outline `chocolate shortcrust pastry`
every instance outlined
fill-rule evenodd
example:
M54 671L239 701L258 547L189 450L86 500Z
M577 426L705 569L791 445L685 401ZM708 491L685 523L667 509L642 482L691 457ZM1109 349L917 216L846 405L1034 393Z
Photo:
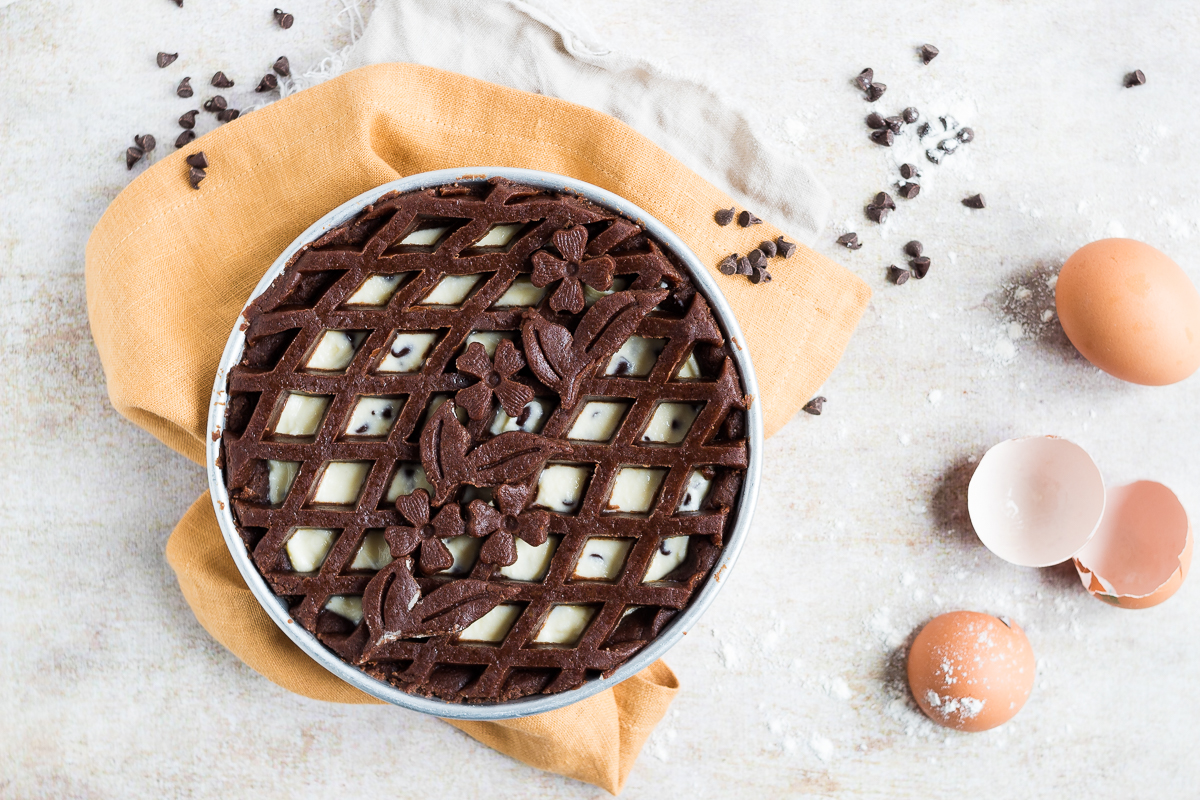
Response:
M654 639L689 602L714 565L734 518L748 456L744 430L748 399L720 327L683 267L641 225L579 197L496 179L384 195L351 220L304 247L248 310L242 361L231 371L222 458L235 521L258 569L298 622L347 662L406 691L454 702L490 703L571 689L614 670Z

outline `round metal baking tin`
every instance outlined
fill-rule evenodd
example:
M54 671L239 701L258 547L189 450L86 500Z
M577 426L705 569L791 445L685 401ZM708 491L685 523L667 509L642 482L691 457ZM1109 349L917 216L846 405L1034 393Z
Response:
M448 719L495 720L522 717L558 709L597 694L635 675L667 652L701 617L730 573L748 533L757 501L761 475L763 428L761 403L751 402L747 415L747 437L749 461L739 499L737 517L710 575L682 611L651 642L617 669L610 677L590 680L570 691L489 704L458 704L411 694L375 678L344 661L292 619L285 601L274 594L258 571L234 524L222 468L217 465L225 414L229 370L241 361L245 342L245 308L234 325L217 370L209 408L206 459L209 486L216 516L229 550L241 574L257 600L282 631L308 655L339 678L373 697L402 707ZM302 247L350 219L387 192L408 192L454 182L473 182L499 177L549 190L570 192L613 210L644 226L653 237L668 247L687 268L697 288L709 302L719 324L734 346L731 350L747 393L753 400L759 396L755 374L736 319L709 272L685 244L671 230L626 199L588 183L552 173L517 168L473 167L426 172L389 182L364 193L324 215L284 250L257 284L246 305L263 293Z

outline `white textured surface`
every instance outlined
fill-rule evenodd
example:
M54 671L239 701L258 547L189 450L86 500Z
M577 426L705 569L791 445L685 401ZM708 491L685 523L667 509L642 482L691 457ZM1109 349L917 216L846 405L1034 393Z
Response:
M1121 232L1159 246L1200 283L1194 134L1200 118L1189 97L1200 25L1190 7L1174 4L884 3L587 0L581 4L611 46L709 76L789 146L804 147L836 203L820 248L868 280L878 292L826 394L825 415L798 418L766 446L767 474L756 529L717 604L668 658L684 687L635 768L623 797L1188 797L1200 782L1194 743L1200 733L1200 594L1194 577L1167 605L1141 613L1115 610L1085 595L1070 567L1032 570L1008 566L980 547L965 518L965 485L975 458L1000 439L1027 433L1062 433L1088 448L1110 482L1149 477L1173 487L1193 516L1200 515L1200 378L1157 390L1119 384L1081 362L1043 314L1053 303L1045 281L1078 244ZM172 526L204 487L203 474L110 409L84 313L83 247L92 224L128 179L122 155L133 133L153 132L165 154L187 103L170 94L179 77L190 73L202 99L207 77L220 68L235 78L238 106L277 54L308 64L338 35L324 0L293 0L296 26L286 34L270 26L270 3L114 0L102 4L23 0L0 10L0 319L0 371L12 403L0 423L4 579L0 586L0 795L4 797L325 796L604 797L603 791L521 766L435 720L391 708L335 706L293 696L253 674L212 640L191 617L161 553ZM1039 679L1028 705L1014 721L990 733L966 735L936 729L914 710L900 679L905 640L931 615L957 607L1012 615L1025 626L1039 660ZM965 97L978 137L882 230L862 220L861 206L888 182L890 155L867 143L861 117L869 110L847 81L868 64L890 88L880 105L891 114L920 97ZM895 289L882 276L913 236L923 241L934 265L929 278ZM943 55L924 73L909 46L935 42ZM855 254L832 245L847 221L865 243ZM160 49L183 52L178 66L159 72L152 57ZM1122 73L1141 67L1150 81L1136 90L1120 89ZM957 200L980 190L990 208L965 212Z

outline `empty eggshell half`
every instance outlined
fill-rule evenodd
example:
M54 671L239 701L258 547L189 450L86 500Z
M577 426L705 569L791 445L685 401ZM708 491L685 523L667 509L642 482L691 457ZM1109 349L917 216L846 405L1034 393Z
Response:
M1075 557L1074 562L1084 586L1095 597L1118 607L1130 609L1148 608L1163 602L1178 590L1189 570L1194 541L1192 528L1186 511L1176 496L1168 487L1154 481L1138 481L1108 490L1105 515L1095 535Z
M1063 562L1071 558L1091 539L1104 515L1106 496L1102 475L1091 457L1079 446L1065 439L1052 436L1032 436L1008 440L992 447L981 460L971 479L968 490L968 510L975 532L986 547L1001 558L1020 566L1043 567Z

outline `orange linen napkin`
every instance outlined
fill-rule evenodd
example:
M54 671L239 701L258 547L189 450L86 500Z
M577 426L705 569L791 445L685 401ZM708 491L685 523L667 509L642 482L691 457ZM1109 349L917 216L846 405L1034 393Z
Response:
M616 120L582 107L417 65L385 64L361 68L223 126L149 168L113 201L91 235L86 252L88 311L112 402L121 413L196 463L203 463L207 410L216 366L234 322L254 286L279 253L315 220L349 198L404 175L449 167L498 166L534 168L579 178L624 196L670 227L710 266L729 252L744 252L782 232L769 225L717 227L713 211L734 203L638 133ZM739 320L757 372L768 436L778 430L833 370L870 297L865 284L831 261L801 246L791 259L772 261L773 283L757 285L712 271ZM672 671L660 662L611 690L559 711L506 722L452 723L483 743L532 765L619 792L641 747L678 690ZM336 702L375 702L316 665L276 628L247 589L228 554L206 492L191 508L172 534L166 552L186 598L204 628L248 665L279 685L307 696ZM184 157L200 150L209 158L208 176L198 191L190 189Z

